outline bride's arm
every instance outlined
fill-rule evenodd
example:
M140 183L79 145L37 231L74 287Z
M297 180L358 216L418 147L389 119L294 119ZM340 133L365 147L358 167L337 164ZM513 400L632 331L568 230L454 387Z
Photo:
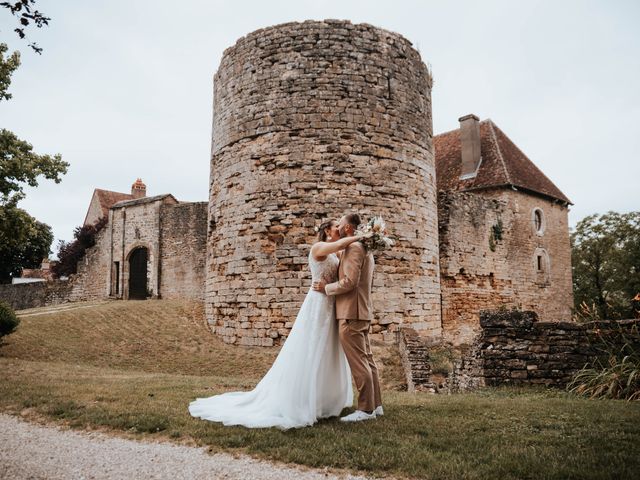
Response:
M314 258L324 257L332 253L335 253L344 249L353 242L361 240L364 237L358 236L352 236L343 238L334 242L318 242L313 245L311 249L311 252Z

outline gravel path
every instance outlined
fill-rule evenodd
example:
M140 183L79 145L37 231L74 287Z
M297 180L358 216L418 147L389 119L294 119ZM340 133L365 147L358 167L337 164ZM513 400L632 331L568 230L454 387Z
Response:
M235 457L227 453L208 454L205 447L192 447L163 443L140 442L111 436L102 433L68 430L55 427L45 427L27 422L17 417L0 413L0 480L81 479L168 479L174 480L187 479L335 479L366 479L349 475L338 476L319 470L304 469L291 466L279 465L245 456Z

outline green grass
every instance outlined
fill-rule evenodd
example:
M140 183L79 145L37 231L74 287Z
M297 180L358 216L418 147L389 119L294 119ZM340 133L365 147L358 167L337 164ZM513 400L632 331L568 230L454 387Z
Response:
M385 416L374 421L347 425L331 418L313 427L286 431L223 426L190 417L187 407L190 400L224 391L251 388L268 367L277 351L260 349L241 349L221 344L209 334L197 311L186 304L160 302L120 302L78 311L78 317L68 318L71 312L23 318L21 326L0 351L0 407L2 411L44 421L68 424L78 428L97 428L139 438L160 438L175 442L210 446L212 450L233 450L280 461L365 472L369 474L438 479L533 478L637 478L640 471L640 403L611 400L589 400L559 391L527 389L489 389L469 394L443 395L412 394L389 389L398 385L398 368L392 350L378 347L378 358L385 358ZM85 322L85 330L78 328L73 336L64 334L67 322ZM129 338L117 334L129 325ZM91 347L85 346L89 334L94 342ZM102 334L94 333L99 323ZM135 326L146 332L140 336ZM67 346L58 350L54 343ZM136 353L135 346L146 354Z

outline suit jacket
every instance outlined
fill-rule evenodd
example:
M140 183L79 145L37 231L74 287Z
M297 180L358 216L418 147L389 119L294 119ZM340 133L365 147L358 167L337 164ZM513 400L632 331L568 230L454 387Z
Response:
M372 252L367 253L361 242L354 242L346 248L341 258L339 266L339 281L325 285L326 295L335 295L336 319L361 320L371 321L373 317L373 311L371 299L371 291L374 268L375 264Z

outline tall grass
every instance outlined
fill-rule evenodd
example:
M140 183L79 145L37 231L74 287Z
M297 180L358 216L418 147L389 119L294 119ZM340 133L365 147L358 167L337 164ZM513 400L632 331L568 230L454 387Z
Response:
M596 355L593 361L577 372L567 387L569 391L592 398L604 398L634 400L640 400L640 334L637 321L598 321L592 313L594 311L584 304L582 309L586 317L592 321L588 324L592 347Z

